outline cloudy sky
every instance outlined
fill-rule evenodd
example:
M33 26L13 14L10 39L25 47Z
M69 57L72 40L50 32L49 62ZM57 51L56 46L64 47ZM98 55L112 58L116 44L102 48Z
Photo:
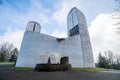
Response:
M115 33L115 32L117 25L113 25L115 24L115 20L113 20L112 15L114 15L116 4L114 0L0 0L0 44L7 42L13 43L15 47L20 48L20 46L22 39L27 23L27 22L31 21L35 21L39 23L40 23L41 27L42 27L41 30L42 33L47 34L58 37L67 37L67 22L66 18L68 13L72 7L76 7L81 10L84 14L86 18L88 26L90 36L93 49L93 51L95 59L96 60L98 53L106 50L110 50L116 53L119 53L120 51L120 36Z

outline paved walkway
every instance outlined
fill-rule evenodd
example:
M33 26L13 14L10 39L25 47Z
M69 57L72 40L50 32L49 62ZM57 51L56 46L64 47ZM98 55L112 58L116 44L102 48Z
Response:
M11 65L3 65L5 66L0 66L0 80L120 80L120 73L103 72L88 72L72 71L68 71L62 72L64 71L54 72L42 72L28 71L12 70L11 67Z
M106 73L119 73L120 75L120 70L112 70L112 69L108 71L101 71L99 72Z

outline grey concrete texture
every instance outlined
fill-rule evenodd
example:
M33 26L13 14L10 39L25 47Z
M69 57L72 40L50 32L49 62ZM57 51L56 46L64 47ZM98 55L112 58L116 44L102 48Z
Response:
M16 67L35 67L36 64L41 63L46 63L49 57L51 58L51 62L53 63L57 63L59 62L61 57L66 56L70 57L69 58L69 61L73 68L74 67L79 67L84 68L91 67L89 68L95 67L94 61L91 44L90 41L89 34L87 26L85 17L83 13L75 7L71 9L67 17L67 22L68 34L68 38L63 38L59 39L55 37L48 35L40 33L40 29L41 29L40 25L36 22L33 21L28 23L21 45L20 51L18 57L16 65Z

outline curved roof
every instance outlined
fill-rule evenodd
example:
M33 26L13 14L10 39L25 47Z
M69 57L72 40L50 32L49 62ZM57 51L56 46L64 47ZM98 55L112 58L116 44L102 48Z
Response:
M39 25L41 27L39 23L35 21L29 21L28 24L30 23L34 23Z
M35 29L35 32L40 32L41 28L40 24L37 22L33 21L29 21L27 24L26 29L26 31L34 31ZM32 22L32 24L36 24L31 26L30 26ZM36 27L34 26L37 25Z
M73 7L69 12L67 16L68 17L70 13L74 10L77 10L77 14L78 13L85 17L83 13L82 14L82 10L81 12L77 7Z

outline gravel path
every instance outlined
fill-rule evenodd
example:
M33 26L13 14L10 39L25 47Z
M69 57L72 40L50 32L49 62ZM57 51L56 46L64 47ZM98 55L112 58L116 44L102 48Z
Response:
M120 73L113 73L107 72L109 73L105 72L88 72L72 71L68 71L62 72L64 71L54 72L43 72L27 71L13 70L9 67L11 67L11 65L3 65L1 66L0 64L0 80L120 80Z

